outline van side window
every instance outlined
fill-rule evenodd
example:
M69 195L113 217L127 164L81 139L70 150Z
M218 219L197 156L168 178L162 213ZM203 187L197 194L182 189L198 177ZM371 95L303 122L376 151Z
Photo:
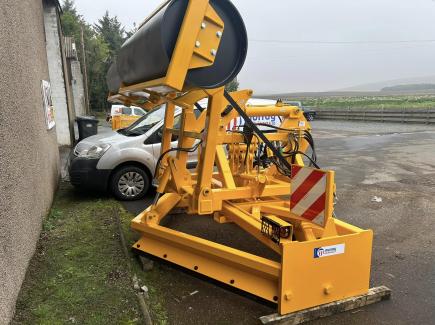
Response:
M132 108L130 107L123 107L122 110L122 114L127 115L131 115L132 111Z
M163 135L163 125L145 140L144 144L154 144L161 143ZM181 115L179 115L174 118L174 129L179 129L181 121ZM178 136L174 134L173 133L171 140L172 142L178 140Z
M145 115L145 112L140 109L136 108L134 110L134 115L141 116Z
M161 127L153 133L147 138L145 139L144 144L149 144L147 145L161 143L162 139L162 135L163 127Z

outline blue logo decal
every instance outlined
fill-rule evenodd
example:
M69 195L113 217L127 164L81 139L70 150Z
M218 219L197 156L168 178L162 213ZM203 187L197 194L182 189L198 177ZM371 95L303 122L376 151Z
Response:
M335 255L344 254L345 250L345 244L335 244L337 245L326 246L315 248L314 249L314 258L318 258L330 256Z
M324 249L320 247L321 248L314 248L314 258L318 258L322 256L324 252Z

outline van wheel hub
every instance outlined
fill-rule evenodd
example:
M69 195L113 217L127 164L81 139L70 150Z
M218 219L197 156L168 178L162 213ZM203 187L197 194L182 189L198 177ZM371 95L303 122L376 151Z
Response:
M142 175L136 172L127 172L120 177L118 183L118 189L124 196L129 197L134 197L140 194L144 189L145 184Z

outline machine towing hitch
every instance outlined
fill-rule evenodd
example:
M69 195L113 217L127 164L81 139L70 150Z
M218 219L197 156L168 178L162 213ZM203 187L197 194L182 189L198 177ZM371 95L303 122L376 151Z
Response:
M147 18L136 33L123 46L108 75L109 101L129 105L133 104L149 109L162 104L166 105L160 157L155 177L159 178L155 202L131 221L131 227L142 235L134 248L207 276L275 303L281 315L368 293L373 234L371 230L364 230L337 219L333 214L335 184L333 171L318 168L310 126L299 108L278 102L274 105L259 106L249 105L252 90L244 90L226 93L223 86L236 77L243 65L247 51L247 33L241 16L229 0L168 0ZM277 254L280 260L272 260L162 226L160 221L174 209L182 209L193 218L207 214L219 223L234 223ZM275 117L281 121L280 126L254 124L250 118L261 116ZM198 151L198 164L194 171L187 168L188 153ZM175 110L182 110L180 123L174 123ZM231 125L241 118L245 121L245 133L242 125ZM178 147L170 149L173 137L178 138Z

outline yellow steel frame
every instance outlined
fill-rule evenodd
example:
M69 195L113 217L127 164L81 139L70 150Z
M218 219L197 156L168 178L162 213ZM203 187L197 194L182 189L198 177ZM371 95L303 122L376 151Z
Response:
M202 141L198 151L198 164L195 171L188 170L186 166L188 152L178 151L175 156L165 155L161 162L158 177L159 183L154 203L132 220L131 226L143 235L134 248L200 273L278 304L278 312L283 314L368 292L372 241L372 231L359 229L333 217L334 172L327 171L325 211L324 223L320 226L291 212L289 200L291 180L279 173L274 165L264 168L253 167L254 153L260 141L254 137L248 151L243 135L226 129L226 125L239 115L234 109L227 114L223 114L229 103L224 97L224 89L183 89L184 79L188 69L206 64L207 58L199 65L193 45L199 35L201 22L205 19L215 21L215 28L223 29L223 24L207 0L190 0L188 8L168 72L165 78L123 88L111 98L133 104L138 93L149 93L155 104L167 103L161 150L165 152L170 146L170 140L173 134L178 135L178 148L190 148L198 141ZM193 217L200 215L211 215L217 223L233 222L280 256L280 261L274 261L204 239L161 226L159 222L175 208L184 210ZM280 116L282 130L265 134L269 140L279 142L285 147L291 147L296 138L303 153L308 149L308 143L302 136L304 130L311 130L300 108L280 104L265 106L250 106L246 104L253 92L249 90L241 90L230 94L248 116ZM292 229L293 236L282 238L278 243L262 232L262 218L265 216ZM338 245L344 246L343 253L321 258L314 258L313 253L316 248ZM194 113L194 104L204 98L208 99L207 107L197 119ZM183 108L180 129L174 129L174 114L176 106ZM294 163L303 166L303 159L299 154Z

